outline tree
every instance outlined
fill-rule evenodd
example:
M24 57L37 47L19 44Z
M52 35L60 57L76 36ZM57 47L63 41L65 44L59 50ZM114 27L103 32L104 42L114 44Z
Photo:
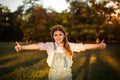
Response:
M9 9L5 6L2 6L1 4L0 13L1 11L0 15L1 13L0 20L0 41L12 41L21 40L23 36L22 37L22 33L21 29L19 29L18 25L19 27L19 22L17 20L17 15L14 15L17 13L11 13Z

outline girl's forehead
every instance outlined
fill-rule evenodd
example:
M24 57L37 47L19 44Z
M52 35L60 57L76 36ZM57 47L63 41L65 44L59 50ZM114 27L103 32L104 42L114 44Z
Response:
M64 33L62 31L56 30L58 31L54 31L54 34L60 33Z

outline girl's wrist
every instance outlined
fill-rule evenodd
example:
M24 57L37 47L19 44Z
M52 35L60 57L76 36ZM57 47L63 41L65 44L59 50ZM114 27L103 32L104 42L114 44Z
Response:
M100 44L98 44L97 48L100 48Z
M23 46L21 46L21 50L23 50Z

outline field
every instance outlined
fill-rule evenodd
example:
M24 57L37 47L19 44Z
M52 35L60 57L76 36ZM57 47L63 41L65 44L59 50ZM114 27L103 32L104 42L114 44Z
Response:
M17 53L14 49L15 43L0 43L0 80L48 80L48 74L49 68L46 62L47 55L45 51L22 51ZM74 53L73 58L74 63L73 64L72 68L73 80L120 80L120 44L108 44L106 48L107 49L100 49L90 50L83 52L78 53Z

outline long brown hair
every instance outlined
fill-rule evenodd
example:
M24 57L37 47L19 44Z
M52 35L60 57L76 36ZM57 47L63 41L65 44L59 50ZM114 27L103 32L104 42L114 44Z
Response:
M65 36L63 40L63 49L68 58L71 58L72 54L72 52L70 48L70 46L68 42L67 35L66 37L65 31L62 25L56 25L52 27L51 35L54 43L56 41L53 39L53 35L56 30L57 32L57 30L62 32Z

